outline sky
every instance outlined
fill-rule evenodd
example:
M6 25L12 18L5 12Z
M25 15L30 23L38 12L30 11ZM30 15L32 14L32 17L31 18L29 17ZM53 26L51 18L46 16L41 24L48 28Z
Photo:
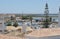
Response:
M18 13L23 14L21 13L28 14L43 14L45 9L45 4L48 3L49 11L49 13L54 14L58 13L59 12L60 0L0 0L0 13L5 13L3 14L10 13L8 14L16 13L20 14Z

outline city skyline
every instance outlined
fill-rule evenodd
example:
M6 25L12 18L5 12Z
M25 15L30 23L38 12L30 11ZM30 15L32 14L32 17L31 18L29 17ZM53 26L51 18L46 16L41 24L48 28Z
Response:
M60 11L59 10L60 2L59 4L60 0L0 0L0 13L6 13L4 14L9 13L13 14L12 13L14 14L15 13L19 13L22 14L20 13L29 14L42 14L40 13L44 14L45 8L45 4L48 3L49 13L56 14Z

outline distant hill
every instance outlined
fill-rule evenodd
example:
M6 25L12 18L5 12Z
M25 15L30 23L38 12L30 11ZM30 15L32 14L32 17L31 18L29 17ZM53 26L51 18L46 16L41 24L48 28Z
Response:
M14 14L18 17L23 15L24 16L29 16L38 17L42 17L46 15L43 14ZM58 14L49 14L49 16L58 17Z

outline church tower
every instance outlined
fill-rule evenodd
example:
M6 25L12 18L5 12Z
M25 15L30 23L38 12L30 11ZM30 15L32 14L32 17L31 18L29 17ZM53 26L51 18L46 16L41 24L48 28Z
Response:
M45 9L44 13L45 17L43 25L43 28L49 28L49 12L48 7L48 3L47 4L46 2Z
M44 11L45 15L47 15L49 14L48 6L48 3L46 3L45 8L45 13Z

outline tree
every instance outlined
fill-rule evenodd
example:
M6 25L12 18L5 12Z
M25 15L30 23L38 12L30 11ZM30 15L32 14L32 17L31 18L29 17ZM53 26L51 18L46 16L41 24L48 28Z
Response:
M19 26L18 25L18 23L16 22L12 25L15 27Z
M47 19L43 21L43 28L49 28L49 20Z
M32 23L32 19L33 19L31 15L30 17L31 25Z
M22 16L22 19L28 19L28 16Z
M50 17L50 23L52 21L52 17Z
M11 26L13 24L9 23L8 22L7 26Z
M14 20L16 18L12 16L11 15L11 20Z
M11 24L12 26L11 21L8 21L6 22L7 26L11 26Z

